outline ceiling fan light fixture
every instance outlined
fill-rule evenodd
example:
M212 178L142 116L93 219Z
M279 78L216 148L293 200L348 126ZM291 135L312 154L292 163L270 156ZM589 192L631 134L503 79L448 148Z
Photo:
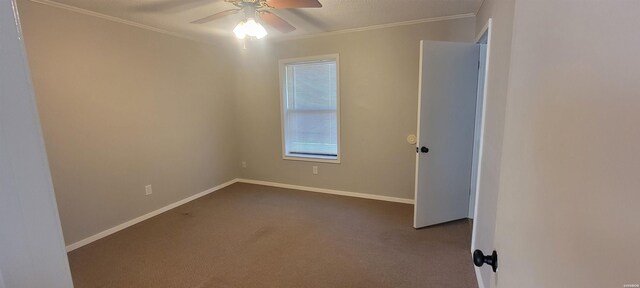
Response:
M257 22L253 18L249 18L245 21L242 21L235 27L233 31L237 39L244 39L248 36L253 37L260 39L266 36L268 31L264 28L261 24Z
M245 23L246 22L242 21L233 29L233 32L238 39L244 39L246 38L246 34Z

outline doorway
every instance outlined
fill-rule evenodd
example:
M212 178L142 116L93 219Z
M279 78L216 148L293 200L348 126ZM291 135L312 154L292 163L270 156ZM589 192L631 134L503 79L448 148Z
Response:
M421 41L418 123L418 144L416 151L416 175L414 217L414 228L420 228L466 218L472 219L476 218L477 202L481 171L485 105L486 83L490 30L490 22L474 43L462 43L431 41Z

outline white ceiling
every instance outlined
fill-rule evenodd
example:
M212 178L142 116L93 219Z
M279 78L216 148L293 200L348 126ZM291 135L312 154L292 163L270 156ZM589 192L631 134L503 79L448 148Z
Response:
M323 8L287 9L275 9L271 11L286 20L298 29L285 36L295 36L312 34L416 20L474 13L479 9L483 0L318 0L323 4ZM241 13L234 15L205 24L192 24L188 22L225 10L235 8L232 4L219 0L32 0L36 2L53 4L58 3L110 16L198 39L208 41L222 40L227 37L232 37L232 29L241 19ZM285 35L268 28L270 38L279 38Z

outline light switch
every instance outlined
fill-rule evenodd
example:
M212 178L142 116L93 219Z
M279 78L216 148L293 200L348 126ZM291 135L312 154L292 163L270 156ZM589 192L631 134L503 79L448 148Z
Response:
M416 135L412 134L411 134L409 135L408 135L406 139L408 143L413 145L417 143L417 139Z

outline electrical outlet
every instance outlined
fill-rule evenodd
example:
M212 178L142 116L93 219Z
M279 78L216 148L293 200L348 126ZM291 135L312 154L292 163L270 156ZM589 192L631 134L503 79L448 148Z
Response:
M316 175L318 174L318 166L312 166L312 173Z
M150 185L146 185L145 188L145 195L151 195L152 193L152 186Z
M242 161L241 164L242 168L247 168L247 162L246 161Z

